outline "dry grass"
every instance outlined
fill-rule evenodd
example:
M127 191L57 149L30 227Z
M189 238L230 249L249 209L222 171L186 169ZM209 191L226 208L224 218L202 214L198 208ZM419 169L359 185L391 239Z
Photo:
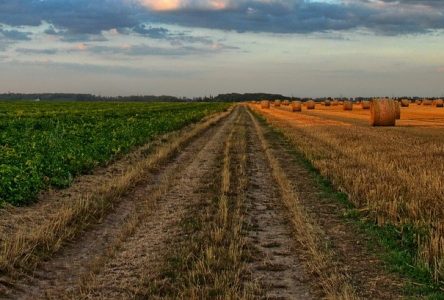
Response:
M272 110L266 113L262 112L272 125L281 129L297 148L303 152L316 168L338 188L348 194L350 199L363 211L367 211L369 216L381 225L392 224L401 229L412 225L417 233L416 240L418 245L417 256L418 265L425 265L436 280L443 280L444 276L444 155L444 134L439 126L444 114L439 108L414 106L403 111L403 116L407 114L411 120L408 127L384 128L373 128L367 125L368 114L363 111L351 112L326 111L297 115L282 111ZM423 120L426 115L436 116L437 122ZM411 126L416 123L429 125L427 127ZM326 124L326 120L335 120L336 123ZM344 126L349 127L345 131Z
M171 271L176 273L171 284L175 289L165 292L173 298L186 299L253 299L257 289L255 285L248 280L245 263L246 248L243 233L243 206L245 199L245 190L247 185L246 164L246 133L241 114L237 119L225 143L222 158L222 165L220 169L220 176L215 176L214 179L221 178L220 183L216 183L219 193L215 200L205 206L201 206L192 216L194 223L198 223L199 232L192 232L193 237L185 243L175 256L185 261L181 263L179 267Z
M335 263L334 253L323 243L322 237L324 234L321 230L306 213L299 199L299 195L294 192L294 188L281 167L278 160L274 155L265 137L262 129L257 120L250 114L267 158L271 168L273 176L278 184L281 191L283 200L292 215L291 219L295 233L295 237L303 247L309 258L305 265L314 275L319 278L319 284L325 293L327 299L356 299L353 288L348 281L346 274L342 271L338 270Z
M155 170L158 165L168 159L200 133L227 116L231 112L225 112L196 125L190 131L167 135L170 137L150 155L123 174L114 178L103 186L99 186L95 192L62 204L57 209L56 213L45 216L44 222L35 226L24 225L17 228L13 233L1 237L0 260L0 270L12 273L17 267L32 268L41 259L58 250L65 242L76 236L90 224L106 215L122 194L139 182L149 172Z

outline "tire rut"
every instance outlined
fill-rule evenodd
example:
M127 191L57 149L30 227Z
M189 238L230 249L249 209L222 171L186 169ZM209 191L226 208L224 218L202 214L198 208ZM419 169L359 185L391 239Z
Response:
M173 159L154 174L151 174L136 187L127 193L111 213L104 218L101 223L94 226L79 238L65 246L61 251L40 265L32 274L15 285L9 297L15 299L56 299L67 298L90 297L95 298L99 297L120 299L136 295L141 278L146 277L147 266L156 266L164 249L166 240L174 233L174 223L183 210L188 201L192 201L200 180L211 168L215 153L220 150L223 137L239 112L235 111L226 119L215 126L209 128L188 145ZM127 237L123 231L126 223L136 222L135 215L139 215L143 209L152 211L145 220L133 228L134 234ZM106 262L107 256L117 251L110 262ZM97 267L104 270L93 270L99 275L91 276L91 270ZM104 266L93 266L102 259ZM159 197L159 201L152 200L154 193ZM100 288L91 290L91 285ZM85 283L85 279L94 281ZM125 289L118 287L124 285Z
M267 299L312 299L313 297L308 283L309 279L304 270L295 250L297 246L294 240L288 213L283 205L279 188L273 177L269 164L260 143L259 138L250 118L248 118L247 126L248 138L248 172L249 182L247 190L247 213L246 217L247 227L247 239L252 246L253 257L248 267L255 281L257 281L263 292L263 297Z
M157 278L164 262L164 256L167 249L174 246L174 242L180 238L181 231L179 223L186 215L189 207L197 204L206 193L207 185L207 178L214 176L216 159L223 150L224 141L229 133L238 114L238 109L231 116L218 130L207 136L203 137L201 143L196 145L195 149L189 149L185 150L193 159L187 166L182 165L180 170L176 170L171 178L164 178L165 188L159 200L146 216L145 221L138 227L136 232L125 242L114 257L108 261L102 270L97 274L93 276L93 283L82 296L82 298L120 299L140 297L145 295L144 291L149 283Z

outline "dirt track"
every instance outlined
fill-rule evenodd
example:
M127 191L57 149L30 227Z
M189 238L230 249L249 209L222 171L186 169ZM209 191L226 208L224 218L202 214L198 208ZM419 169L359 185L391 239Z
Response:
M107 299L162 298L164 294L153 290L153 284L163 280L165 267L170 259L171 250L195 241L192 233L185 232L181 223L193 214L203 214L203 229L210 227L217 213L212 216L207 208L215 197L227 198L226 219L221 231L230 227L242 249L248 249L248 256L241 256L237 271L243 286L253 286L237 297L277 299L315 299L328 296L328 292L310 268L311 263L310 250L296 238L295 217L282 199L291 191L284 189L280 181L284 177L297 184L291 187L297 189L303 184L313 185L312 179L297 177L304 175L299 165L293 173L288 154L276 144L269 144L278 160L285 167L279 170L271 163L262 139L265 129L258 124L244 106L237 106L229 116L204 129L177 153L138 180L137 184L128 188L102 218L93 223L68 243L63 243L58 251L36 264L34 270L18 267L14 275L6 274L0 277L0 298L11 299ZM359 291L368 287L367 277L361 274L354 280L349 280L347 272L347 261L331 261L332 266L342 265L333 271L356 291L350 293L370 298L376 295L398 299L398 289L392 286L382 287L389 292L365 293ZM321 228L332 224L341 226L332 214L327 222L319 222L318 218L323 218L322 213L316 214L312 209L322 210L313 206L319 196L315 187L304 191L309 201L301 201L299 205L304 205L313 217L303 221L313 223L326 238L337 235ZM360 252L355 257L366 255L363 247L346 248L355 241L349 236L339 243L342 248ZM174 280L171 295L183 295L180 290L186 288L181 284L174 285ZM370 275L383 279L384 271L380 267ZM103 178L109 177L113 170L103 170ZM341 227L341 232L354 233L348 229ZM240 236L235 236L239 225ZM278 178L275 172L284 172ZM200 288L205 289L205 281ZM327 256L334 260L334 255Z

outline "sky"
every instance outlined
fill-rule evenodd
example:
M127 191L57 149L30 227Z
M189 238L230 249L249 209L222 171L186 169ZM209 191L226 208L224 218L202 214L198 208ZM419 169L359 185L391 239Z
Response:
M231 92L266 92L303 97L410 96L444 96L444 0L111 0L0 0L0 92L60 92L89 93L108 96L123 95L168 95L194 97L214 95Z

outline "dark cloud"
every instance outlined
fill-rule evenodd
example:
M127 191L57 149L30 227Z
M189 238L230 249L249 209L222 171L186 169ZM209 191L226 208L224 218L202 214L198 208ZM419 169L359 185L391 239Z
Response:
M224 10L204 9L192 9L188 8L170 11L162 11L151 15L156 22L172 23L186 26L228 30L243 32L299 33L306 33L347 30L365 28L380 34L386 35L429 32L433 29L444 29L444 8L441 1L402 1L393 2L387 0L385 6L371 1L363 0L348 1L343 3L335 3L304 1L243 1Z
M183 32L172 32L166 28L160 27L153 27L146 24L141 24L129 30L140 35L148 37L152 39L159 39L169 41L173 45L182 45L185 43L192 44L196 43L206 45L210 45L214 44L213 40L209 37L195 36L187 32L181 31Z
M133 45L124 47L112 46L92 46L86 45L85 49L81 50L71 50L74 51L87 51L91 53L103 55L108 55L145 56L161 56L172 57L176 56L201 55L214 53L219 52L225 50L235 50L239 48L226 46L222 44L218 44L213 47L206 47L208 48L186 46L174 47L155 47L148 45L142 44L137 45Z
M6 40L19 41L26 41L31 39L30 37L31 33L27 32L20 31L16 30L9 30L1 29L0 27L0 37L2 37Z
M185 26L237 31L238 32L305 33L339 31L363 28L368 29L378 34L388 35L407 34L411 33L418 34L444 28L444 0L380 0L378 4L370 0L349 0L342 3L333 3L298 0L273 0L269 1L251 0L227 1L230 5L225 9L217 10L205 5L206 1L188 1L189 5L177 10L169 11L155 11L143 6L142 1L132 0L2 0L0 4L0 22L14 27L26 25L36 26L46 22L52 25L46 30L47 34L61 36L64 41L84 41L105 40L101 32L114 29L122 33L142 35L152 39L164 39L174 43L212 43L211 39L195 37L185 34L172 33L163 27L146 25L160 23L175 24ZM17 32L7 33L26 40L30 35Z
M18 53L29 55L30 54L39 54L50 55L54 55L58 53L58 50L54 49L41 49L23 48L18 48L14 50Z
M169 37L170 33L168 29L160 27L154 27L148 26L145 24L139 24L139 25L133 28L132 30L136 33L155 39L164 39Z

